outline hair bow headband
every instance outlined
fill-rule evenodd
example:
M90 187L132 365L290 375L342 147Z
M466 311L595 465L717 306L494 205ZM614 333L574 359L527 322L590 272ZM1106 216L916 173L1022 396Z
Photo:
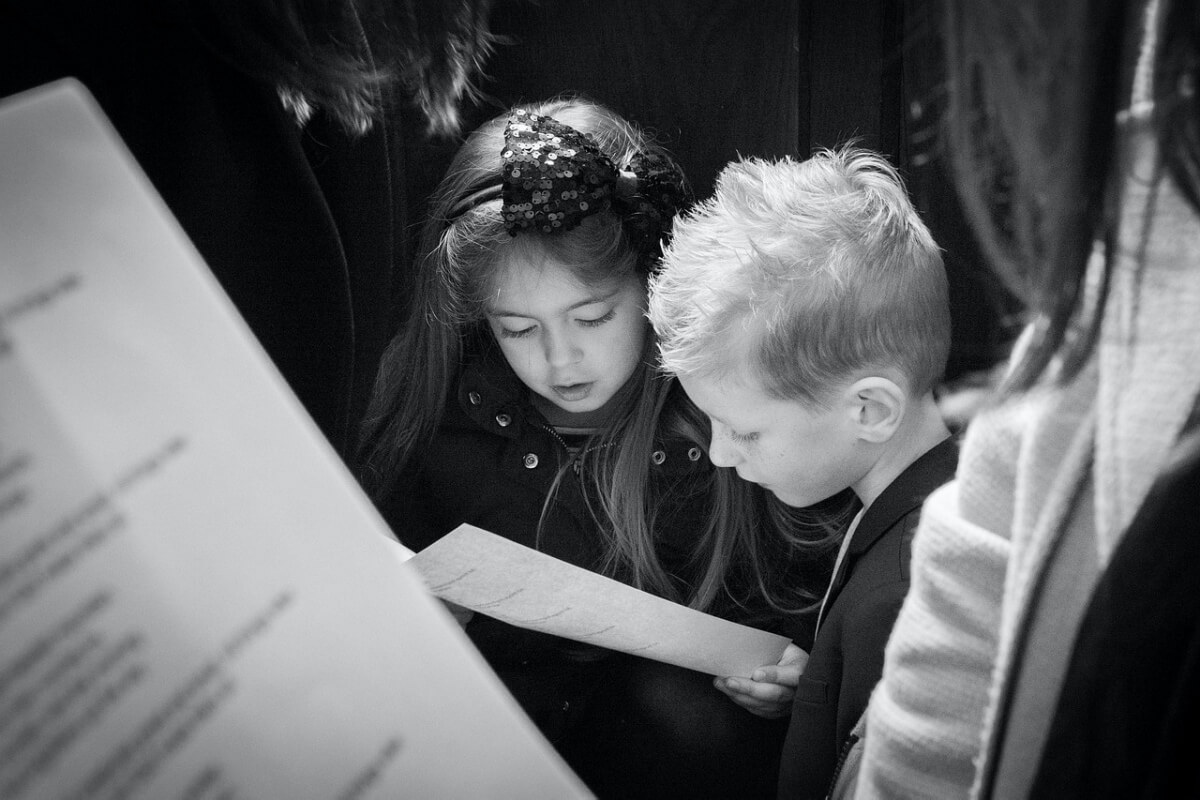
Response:
M532 227L548 233L573 229L587 216L612 207L621 217L639 252L657 255L662 234L687 198L681 171L668 159L658 154L637 154L624 169L618 169L609 157L601 152L593 138L549 117L518 109L508 120L502 157L502 213L505 227L511 235Z

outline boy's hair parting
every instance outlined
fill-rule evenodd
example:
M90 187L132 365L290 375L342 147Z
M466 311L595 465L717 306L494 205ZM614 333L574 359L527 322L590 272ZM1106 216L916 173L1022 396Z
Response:
M724 378L753 377L770 395L821 406L841 384L873 371L896 372L914 395L930 390L943 376L950 343L948 287L940 250L909 199L898 172L883 156L850 144L838 149L822 149L806 160L747 158L729 165L719 174L715 195L676 221L672 241L664 252L662 272L653 279L649 315L658 334L663 364L670 372Z

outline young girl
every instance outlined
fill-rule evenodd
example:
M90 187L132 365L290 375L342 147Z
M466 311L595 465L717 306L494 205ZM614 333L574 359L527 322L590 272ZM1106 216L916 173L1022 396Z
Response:
M680 603L801 638L808 620L775 612L759 587L766 579L748 568L754 562L782 564L749 534L773 512L768 498L707 461L707 423L673 382L656 371L645 309L647 276L657 265L661 239L688 193L677 165L633 126L598 104L569 99L512 111L483 125L465 141L434 196L423 236L410 324L395 338L383 360L364 434L365 482L401 541L418 550L464 521ZM707 676L605 651L474 615L465 629L535 723L597 793L625 796L772 796L783 720L754 717L717 694Z

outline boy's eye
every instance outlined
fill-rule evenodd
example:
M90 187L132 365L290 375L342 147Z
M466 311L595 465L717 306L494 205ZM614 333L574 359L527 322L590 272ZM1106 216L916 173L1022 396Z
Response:
M616 308L613 308L603 315L597 318L591 319L581 319L577 321L584 327L596 327L604 324L612 320L615 316L616 312Z
M729 428L728 433L729 437L736 442L743 444L750 444L758 439L758 433L740 434Z
M503 338L521 338L529 336L535 330L536 326L531 326L518 330L514 330L501 326L500 329L500 336Z

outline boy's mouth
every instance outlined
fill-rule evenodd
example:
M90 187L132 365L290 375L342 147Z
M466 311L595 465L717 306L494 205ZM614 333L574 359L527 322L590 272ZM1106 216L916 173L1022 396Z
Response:
M593 386L593 382L586 382L584 383L578 383L562 385L555 385L551 387L555 394L561 399L566 402L576 402L585 399L590 393Z

